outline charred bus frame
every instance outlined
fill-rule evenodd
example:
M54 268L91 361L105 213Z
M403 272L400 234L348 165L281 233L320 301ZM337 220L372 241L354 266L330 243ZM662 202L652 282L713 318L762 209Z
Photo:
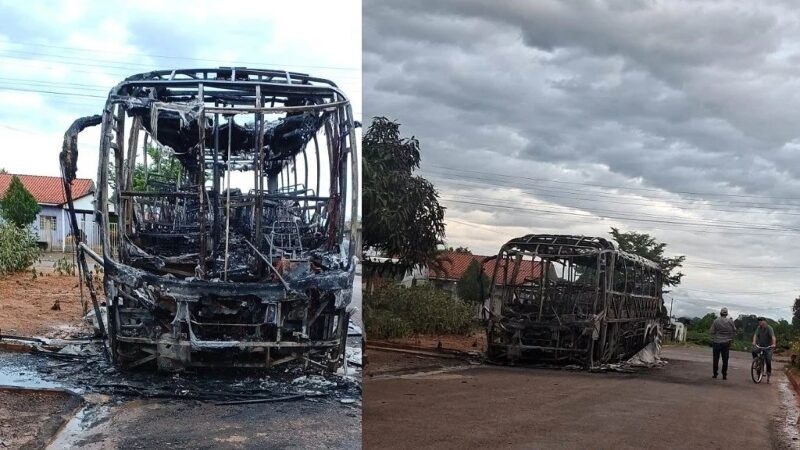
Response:
M559 235L528 235L508 241L496 257L488 308L488 356L495 361L504 362L526 361L554 363L575 363L591 367L600 364L626 360L657 338L665 316L662 295L662 271L655 262L616 249L612 242L602 238ZM531 274L523 274L520 270L529 270Z
M79 226L72 207L71 183L76 176L78 153L77 134L89 126L101 125L95 215L101 226L102 252L100 256L78 241L79 271L89 289L96 315L114 361L126 367L147 366L173 371L192 366L270 367L290 361L332 370L343 363L354 272L358 190L355 123L349 99L333 82L296 72L224 68L157 71L130 76L111 90L102 114L76 120L66 133L60 159L74 237L80 242ZM106 315L92 283L87 256L103 266ZM110 202L115 208L120 243L112 249L110 237ZM244 172L250 188L244 191L231 186L231 175ZM162 173L167 160L178 167L177 173ZM350 230L346 229L346 207L350 208Z

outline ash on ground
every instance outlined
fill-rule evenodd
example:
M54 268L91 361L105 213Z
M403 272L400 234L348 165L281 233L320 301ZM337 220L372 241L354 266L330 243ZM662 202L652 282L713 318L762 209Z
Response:
M360 337L350 337L346 350L347 363L334 374L298 366L286 366L269 370L260 369L188 370L176 374L120 370L106 360L100 341L85 339L57 342L44 340L32 343L30 353L0 351L0 385L27 387L58 387L68 389L80 394L107 394L119 400L131 397L197 400L201 401L253 403L304 399L321 402L326 401L361 406L361 358ZM42 350L44 344L49 349L56 345L57 351Z

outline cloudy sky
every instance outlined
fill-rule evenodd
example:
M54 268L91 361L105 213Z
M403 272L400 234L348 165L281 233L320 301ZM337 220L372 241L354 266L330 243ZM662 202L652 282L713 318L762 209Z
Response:
M58 158L64 131L78 117L100 113L109 90L127 76L156 69L232 66L288 70L307 73L334 81L352 101L356 120L361 118L361 1L357 0L330 2L322 0L274 2L255 11L250 1L205 2L140 0L113 2L36 0L32 1L0 1L0 16L3 20L0 39L0 166L13 173L60 175ZM95 178L99 127L93 127L80 135L79 177Z
M742 312L790 318L792 299L800 294L800 125L800 17L790 3L742 1L519 1L489 2L481 1L364 0L364 117L383 115L401 122L403 134L420 139L423 157L421 174L435 183L447 208L447 243L452 246L465 245L477 253L492 254L508 239L536 231L606 236L610 226L650 233L668 244L668 253L687 255L684 283L673 291L675 315L701 315L727 305L734 316Z

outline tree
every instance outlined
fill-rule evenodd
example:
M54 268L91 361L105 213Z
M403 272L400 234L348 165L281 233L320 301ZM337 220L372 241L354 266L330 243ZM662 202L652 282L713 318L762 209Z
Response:
M473 260L469 265L457 284L457 291L458 297L464 300L478 303L483 301L491 281L483 272L481 265L477 260Z
M156 180L173 184L180 178L182 166L176 158L169 158L165 157L162 149L148 144L148 166L147 168L148 180ZM134 170L133 179L133 188L137 191L145 191L145 169L143 163L137 163Z
M459 253L472 254L471 250L467 247L464 247L460 246L455 248L451 247L447 247L449 252Z
M712 324L717 317L715 313L707 313L707 314L701 318L694 321L692 327L696 330L700 332L705 332L709 330Z
M758 326L757 316L752 314L740 314L734 322L737 329L737 332L741 332L744 338L751 337L755 331Z
M19 228L23 228L33 223L41 209L33 196L25 187L21 181L17 176L13 176L8 190L0 201L0 215L7 221L13 224Z
M659 264L664 274L663 284L667 286L674 286L679 285L684 274L675 270L680 268L685 260L686 256L667 257L663 255L667 244L658 242L648 234L635 232L622 232L612 226L610 233L619 246L619 249L631 253L638 255Z
M414 138L401 138L399 130L400 125L384 117L376 117L362 138L363 154L363 209L364 215L363 244L366 249L371 247L396 260L393 269L404 272L410 268L424 266L436 259L438 246L443 243L445 233L444 208L439 204L438 193L429 181L412 173L419 168L421 160L419 142Z
M793 313L792 321L792 325L796 331L800 332L800 296L794 300L794 304L792 309Z

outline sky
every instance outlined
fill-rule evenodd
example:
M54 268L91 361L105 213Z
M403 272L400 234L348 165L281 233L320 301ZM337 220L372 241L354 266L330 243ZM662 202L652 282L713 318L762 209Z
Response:
M351 101L356 120L361 120L361 0L270 2L269 6L255 10L251 1L175 1L167 2L148 0L110 2L70 1L0 1L0 16L4 19L0 32L0 145L0 166L12 173L60 176L58 157L66 128L78 117L100 113L110 89L128 76L149 70L229 66L296 71L331 80L336 83ZM78 177L95 179L96 175L100 127L92 127L79 135Z
M423 164L419 173L434 183L446 208L448 246L467 246L475 253L494 255L506 240L531 233L557 233L607 237L610 227L647 233L668 244L667 255L686 255L683 282L664 297L676 316L701 316L727 306L733 316L751 314L790 318L792 302L800 293L800 130L797 120L800 109L800 17L791 2L719 1L480 1L364 0L363 37L364 117L386 116L400 123L403 135L420 139Z

